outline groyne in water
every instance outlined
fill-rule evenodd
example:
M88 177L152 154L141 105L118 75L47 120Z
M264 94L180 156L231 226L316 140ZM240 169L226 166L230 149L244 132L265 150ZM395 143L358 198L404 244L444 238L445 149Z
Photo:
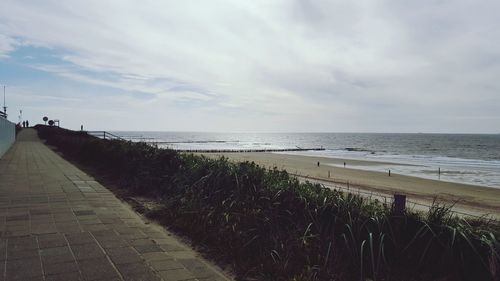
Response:
M326 149L324 148L290 148L286 149L172 149L179 152L204 153L232 153L230 152L236 153L257 152L281 152L302 151L321 151Z

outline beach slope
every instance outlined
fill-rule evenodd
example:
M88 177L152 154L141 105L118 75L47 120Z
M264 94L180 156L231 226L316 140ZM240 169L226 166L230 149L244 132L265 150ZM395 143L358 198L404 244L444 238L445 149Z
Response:
M274 153L203 153L206 157L217 158L223 156L233 161L252 161L260 165L270 168L275 167L286 170L290 173L305 178L317 179L328 185L328 183L346 186L348 181L350 187L353 191L360 190L360 191L378 193L389 196L395 193L405 193L409 199L430 205L435 198L439 201L454 204L454 210L475 215L490 215L495 218L500 218L500 188L495 188L434 180L402 175L391 173L391 177L386 173L356 169L357 166L382 165L387 165L387 162L381 162L345 159L306 156ZM346 168L342 167L345 161Z

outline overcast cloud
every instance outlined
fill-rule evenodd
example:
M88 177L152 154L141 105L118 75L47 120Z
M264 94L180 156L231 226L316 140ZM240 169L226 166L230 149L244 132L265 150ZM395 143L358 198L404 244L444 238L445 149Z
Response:
M57 117L67 127L78 128L81 123L92 129L212 131L344 131L357 132L465 132L500 133L500 127L500 5L500 1L315 1L301 0L265 1L35 1L2 0L0 11L0 84L7 84L10 118L17 121L17 111L22 108L24 117L37 121L44 115Z

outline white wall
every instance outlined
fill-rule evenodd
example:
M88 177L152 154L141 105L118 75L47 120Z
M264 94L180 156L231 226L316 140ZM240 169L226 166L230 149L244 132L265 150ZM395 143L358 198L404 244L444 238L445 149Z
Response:
M4 118L0 117L0 159L15 141L15 124L11 122Z

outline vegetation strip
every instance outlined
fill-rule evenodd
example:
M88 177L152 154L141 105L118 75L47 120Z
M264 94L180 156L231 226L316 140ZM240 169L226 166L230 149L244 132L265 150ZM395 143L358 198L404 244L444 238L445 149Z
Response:
M426 213L407 212L401 216L393 214L389 205L325 188L318 184L300 183L297 179L278 169L267 170L250 162L232 163L223 158L216 160L154 147L144 143L136 143L119 140L103 140L86 134L53 127L37 126L40 137L73 159L119 178L119 187L132 194L161 199L162 208L148 214L163 223L176 228L192 239L206 246L221 259L232 264L240 279L280 280L497 280L500 269L498 231L497 224L486 220L457 218L450 213L449 207L436 204Z

